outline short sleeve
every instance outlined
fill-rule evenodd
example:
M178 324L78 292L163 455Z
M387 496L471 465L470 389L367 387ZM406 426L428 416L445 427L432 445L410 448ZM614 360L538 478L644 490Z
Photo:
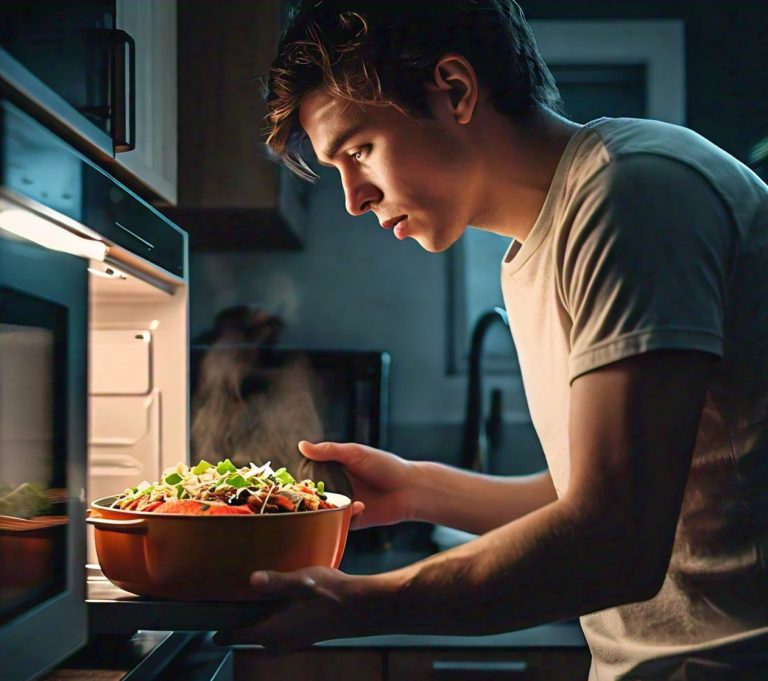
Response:
M571 318L569 377L572 381L581 374L632 355L658 349L699 350L723 357L724 314L728 281L737 236L728 209L718 193L699 172L684 163L658 155L636 154L611 161L585 184L572 201L557 239L560 296Z

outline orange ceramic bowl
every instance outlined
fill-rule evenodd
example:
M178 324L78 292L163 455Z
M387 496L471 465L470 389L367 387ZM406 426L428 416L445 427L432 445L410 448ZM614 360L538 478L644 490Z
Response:
M253 515L198 516L131 511L109 508L117 497L107 497L92 502L87 522L95 528L95 546L100 565L106 577L118 587L135 594L148 597L198 601L224 601L241 600L254 597L248 583L251 572L260 569L286 571L312 566L338 567L344 552L351 515L351 499L340 494L326 493L327 498L336 508L302 512Z

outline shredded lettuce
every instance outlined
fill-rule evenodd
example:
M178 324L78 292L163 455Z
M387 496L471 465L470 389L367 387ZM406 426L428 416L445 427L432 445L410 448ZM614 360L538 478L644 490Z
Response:
M163 471L160 480L156 482L143 481L137 486L128 488L113 503L114 507L124 508L137 499L141 499L139 509L155 501L190 499L215 502L230 501L242 495L255 495L265 489L270 490L269 495L281 493L296 502L309 491L325 500L325 483L306 480L299 482L283 467L273 470L269 461L259 467L253 463L238 469L228 458L215 464L202 460L192 467L180 463Z

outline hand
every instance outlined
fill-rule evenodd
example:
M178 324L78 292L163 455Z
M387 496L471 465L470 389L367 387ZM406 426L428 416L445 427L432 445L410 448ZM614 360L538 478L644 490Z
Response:
M414 464L388 452L359 444L326 442L315 444L302 440L298 446L300 452L307 458L317 461L337 461L343 465L351 481L353 498L351 528L355 529L396 523L414 518L413 482Z
M385 604L389 601L381 587L389 582L381 576L365 577L349 575L335 569L324 567L311 567L289 572L258 571L251 574L251 586L254 592L259 613L256 624L247 628L216 633L214 640L218 645L258 644L275 653L286 653L305 648L318 641L344 637L381 633L388 611ZM267 606L271 603L275 606L265 613L260 606Z

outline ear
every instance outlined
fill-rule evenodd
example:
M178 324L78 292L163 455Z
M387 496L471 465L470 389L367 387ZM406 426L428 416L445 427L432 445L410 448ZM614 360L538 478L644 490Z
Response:
M453 53L449 53L440 58L435 66L433 73L433 81L426 85L431 106L441 108L446 107L458 123L463 125L471 121L477 104L479 86L475 72L468 60L461 55Z

